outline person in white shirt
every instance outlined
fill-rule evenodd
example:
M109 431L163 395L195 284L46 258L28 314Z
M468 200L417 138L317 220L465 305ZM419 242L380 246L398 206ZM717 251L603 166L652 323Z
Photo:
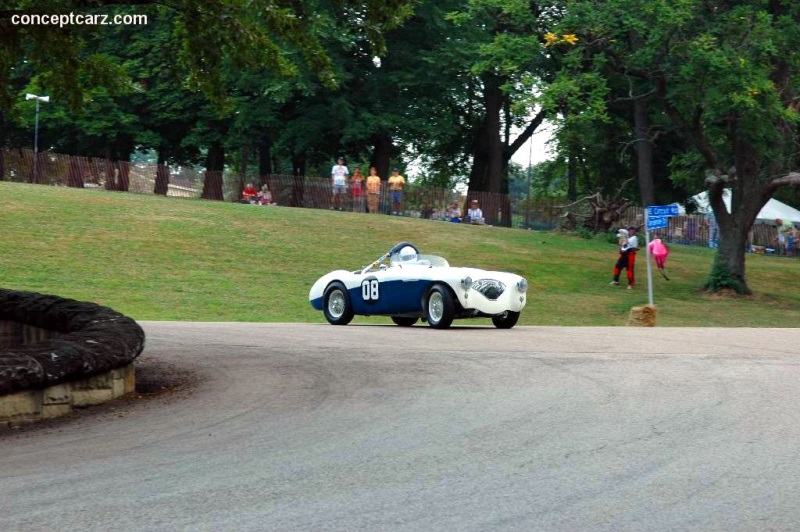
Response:
M331 171L333 202L333 208L340 210L342 210L342 203L348 191L347 182L349 175L349 171L345 163L344 159L340 157L337 162L337 164L333 166Z
M619 280L622 269L626 269L627 273L628 285L627 289L631 289L635 286L634 269L636 252L638 249L638 239L635 233L637 227L629 226L627 230L627 237L621 229L619 234L620 252L619 257L613 270L613 279L610 284L616 286L620 285Z
M467 219L469 223L474 224L484 224L484 219L483 214L481 209L479 208L477 200L473 199L470 204L467 214Z

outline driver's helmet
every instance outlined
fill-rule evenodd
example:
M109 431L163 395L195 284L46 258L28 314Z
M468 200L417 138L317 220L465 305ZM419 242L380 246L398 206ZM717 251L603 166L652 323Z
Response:
M392 262L396 264L411 263L417 261L418 257L417 251L411 246L405 246L398 251L392 258Z

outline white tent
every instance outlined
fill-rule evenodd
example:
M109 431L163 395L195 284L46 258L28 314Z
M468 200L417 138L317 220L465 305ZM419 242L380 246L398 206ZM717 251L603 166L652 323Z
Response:
M773 198L772 197L761 210L757 216L758 220L773 221L779 218L785 221L795 222L800 223L800 211ZM698 212L703 213L707 213L712 212L707 196L707 191L696 195L692 198L698 207ZM731 196L729 190L725 190L723 194L723 199L729 212L730 212Z

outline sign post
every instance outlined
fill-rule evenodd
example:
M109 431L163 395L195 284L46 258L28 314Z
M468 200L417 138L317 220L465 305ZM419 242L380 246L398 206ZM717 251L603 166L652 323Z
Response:
M651 229L666 228L668 225L668 217L679 215L679 210L677 205L667 205L663 206L650 206L645 209L645 231L646 253L647 268L648 288L648 297L649 305L653 305L652 267L651 265L649 244L650 242L649 233Z

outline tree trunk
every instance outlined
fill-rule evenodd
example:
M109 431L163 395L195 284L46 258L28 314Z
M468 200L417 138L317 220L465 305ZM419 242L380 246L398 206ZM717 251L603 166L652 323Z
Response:
M240 159L239 180L240 190L243 190L246 183L247 177L247 169L249 165L250 149L250 145L241 146ZM258 179L257 188L261 189L260 188L263 183L262 179Z
M731 213L727 210L722 197L726 183L722 181L712 184L708 192L709 202L713 209L720 231L719 249L704 289L714 292L724 289L732 289L739 293L748 295L752 293L747 284L745 273L745 256L747 249L749 232L759 212L771 197L772 193L768 185L759 181L760 166L757 152L753 145L735 133L736 125L732 127L734 131L733 149L736 177L733 181L731 191Z
M391 162L391 158L395 149L392 137L386 133L376 133L372 138L373 150L373 154L370 161L370 166L373 166L377 169L378 175L386 180L391 173L390 168Z
M0 181L5 181L5 154L4 150L6 144L7 132L5 124L5 117L4 113L0 109Z
M568 152L567 171L567 177L568 187L567 196L569 200L573 201L577 199L578 195L577 179L578 173L578 157L576 154L578 150L575 149L571 142Z
M302 207L304 202L305 190L305 181L306 159L304 154L295 154L292 156L293 178L292 194L290 202L290 206L297 207Z
M468 182L468 187L469 191L488 191L489 187L488 170L488 163L489 155L488 140L486 137L485 125L481 124L478 128L476 133L475 144L473 150L473 157L471 169Z
M720 227L720 238L718 250L705 287L708 291L717 292L723 289L731 289L741 294L748 294L752 293L746 283L745 274L745 255L749 230L744 229L741 225L737 224L724 230Z
M637 171L639 187L643 206L655 205L655 191L653 175L653 146L649 139L649 133L650 123L647 103L642 96L634 100L634 115L636 142L637 166Z
M105 183L105 190L115 191L118 190L116 171L116 166L112 160L111 146L108 143L106 146L103 164L106 178Z
M222 201L224 200L223 183L223 176L225 153L224 148L220 141L214 141L209 148L205 166L206 170L203 189L201 197L204 199Z
M306 170L306 158L305 154L293 154L291 159L292 163L292 176L305 176Z
M272 157L271 151L272 143L270 138L265 135L261 140L259 144L259 175L262 181L266 182L266 176L271 175L273 172L271 156Z
M166 150L163 146L158 149L158 155L156 177L154 187L154 194L167 196L169 185L169 168L167 164L166 154Z
M501 115L503 108L505 96L501 88L501 80L493 76L485 76L483 81L484 85L484 102L485 116L477 131L475 145L473 153L473 162L468 185L470 191L483 191L499 193L503 193L504 178L503 174L504 148L501 133Z

